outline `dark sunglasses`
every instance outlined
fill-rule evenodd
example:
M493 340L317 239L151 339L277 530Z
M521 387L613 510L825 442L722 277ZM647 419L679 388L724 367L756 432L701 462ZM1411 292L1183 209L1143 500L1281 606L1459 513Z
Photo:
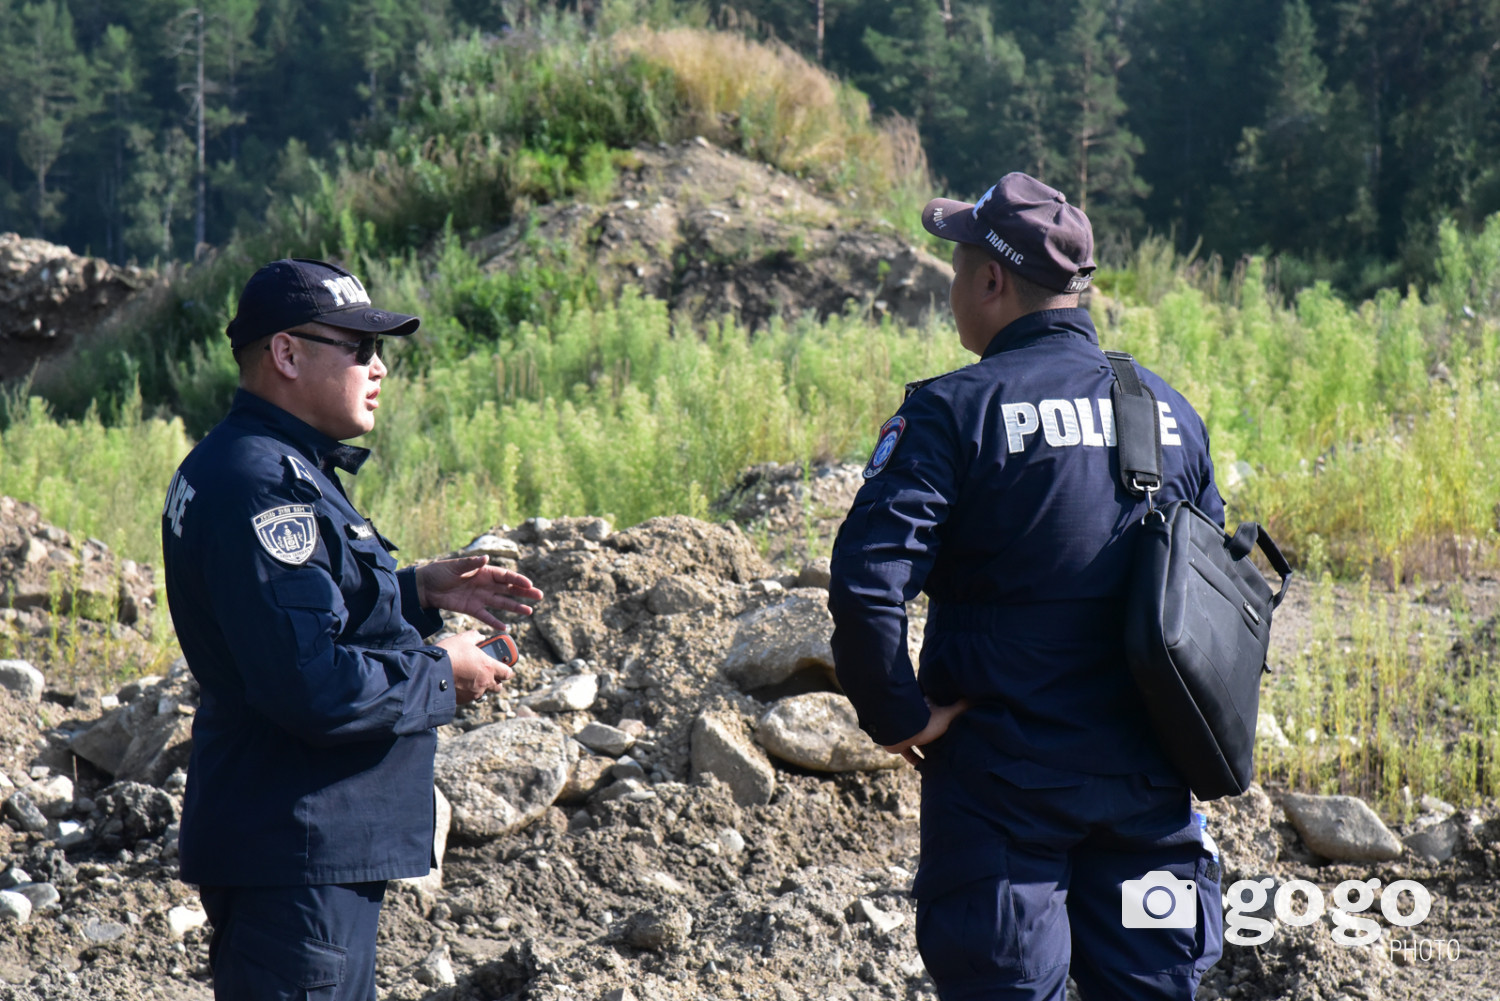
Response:
M288 330L283 332L300 339L336 346L352 352L357 364L362 366L369 365L380 351L383 338L376 336L366 336L355 342L328 338L317 335ZM269 343L265 348L269 350Z

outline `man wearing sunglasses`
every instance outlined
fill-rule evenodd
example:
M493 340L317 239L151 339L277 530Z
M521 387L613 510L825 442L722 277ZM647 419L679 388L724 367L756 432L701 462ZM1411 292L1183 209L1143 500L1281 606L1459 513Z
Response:
M241 381L228 416L184 459L169 488L161 520L167 597L180 644L201 691L181 823L181 878L198 886L213 929L210 957L218 999L326 997L340 1001L374 1001L376 928L387 879L426 875L432 862L435 728L453 719L455 707L499 688L511 671L478 649L473 631L430 645L422 639L442 628L438 608L464 612L501 631L495 610L528 614L542 594L521 574L488 565L485 557L441 561L397 571L391 542L352 507L339 474L356 474L369 451L344 443L373 429L385 367L379 352L382 337L409 336L420 320L375 308L358 278L325 261L279 260L264 267L248 281L228 331Z

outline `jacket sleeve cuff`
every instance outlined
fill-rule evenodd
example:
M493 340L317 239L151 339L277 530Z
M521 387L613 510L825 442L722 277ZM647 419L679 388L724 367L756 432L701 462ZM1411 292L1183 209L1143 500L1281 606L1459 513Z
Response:
M913 680L911 684L887 693L879 706L864 705L857 707L861 728L877 743L883 746L892 746L914 737L927 726L931 714L918 684Z
M409 567L396 571L400 592L402 617L425 638L438 632L443 628L443 620L439 609L422 609L416 582L416 568Z
M404 728L409 730L433 728L451 722L456 713L456 691L451 662L447 651L440 647L430 646L412 650L413 666L408 683L409 687L403 708Z

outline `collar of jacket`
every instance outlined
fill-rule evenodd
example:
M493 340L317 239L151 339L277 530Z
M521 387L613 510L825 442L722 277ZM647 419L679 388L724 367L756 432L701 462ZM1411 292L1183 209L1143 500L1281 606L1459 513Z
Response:
M330 464L351 474L356 474L370 454L369 449L348 445L330 437L286 411L240 387L235 394L228 419L243 424L253 424L292 444L310 458L321 469L326 470Z
M991 341L982 355L983 360L1003 351L1010 350L1048 334L1071 333L1083 336L1090 342L1097 345L1098 337L1090 315L1087 310L1080 307L1072 307L1038 311L1019 318L1000 330Z

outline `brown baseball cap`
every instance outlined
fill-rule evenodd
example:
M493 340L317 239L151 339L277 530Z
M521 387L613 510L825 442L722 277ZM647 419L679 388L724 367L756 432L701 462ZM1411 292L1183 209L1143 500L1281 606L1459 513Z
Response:
M1063 293L1080 292L1089 287L1094 271L1092 226L1084 212L1069 204L1064 194L1025 173L1015 172L1005 175L974 204L939 197L930 201L923 210L922 223L929 232L943 239L980 246L1004 266L1032 282Z

